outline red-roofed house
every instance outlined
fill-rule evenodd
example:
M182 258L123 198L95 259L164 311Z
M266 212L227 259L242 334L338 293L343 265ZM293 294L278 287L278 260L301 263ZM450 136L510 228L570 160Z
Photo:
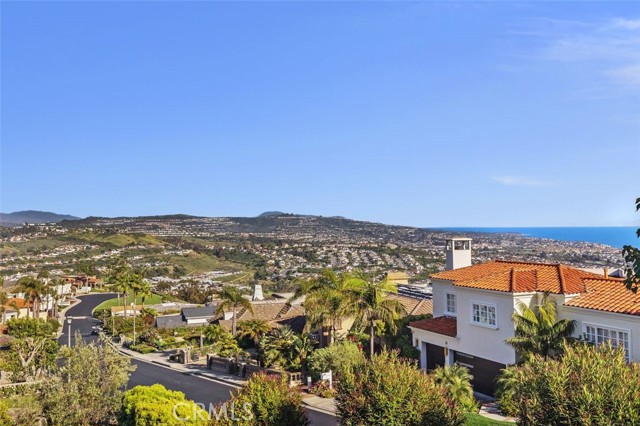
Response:
M438 365L448 365L457 362L470 368L475 389L482 393L493 394L496 386L495 380L501 369L517 361L517 355L512 347L504 341L514 335L513 313L519 300L530 306L537 304L545 291L556 302L560 317L577 321L575 337L585 337L597 343L609 341L626 349L629 360L640 361L640 294L636 295L626 289L621 279L612 278L560 264L548 264L497 260L471 266L471 239L453 239L447 242L447 270L432 275L434 318L410 323L415 346L421 351L421 367L431 370Z

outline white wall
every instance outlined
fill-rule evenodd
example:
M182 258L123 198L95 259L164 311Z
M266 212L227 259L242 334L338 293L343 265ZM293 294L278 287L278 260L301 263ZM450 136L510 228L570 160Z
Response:
M453 286L451 282L433 279L433 317L445 316L445 294L448 292L456 294L457 314L457 336L454 338L412 328L414 345L418 339L417 347L422 349L422 341L505 364L512 364L516 362L515 351L505 343L506 339L514 336L513 314L517 309L517 301L521 301L530 307L538 303L542 293L521 293L517 294ZM557 304L560 318L576 319L577 325L574 337L581 337L584 332L584 323L624 330L630 332L630 355L632 360L640 362L640 316L618 314L579 308L563 306L564 301L572 299L575 295L552 295L551 299ZM473 301L496 305L497 328L484 327L472 323L471 305Z
M457 316L457 340L424 331L416 330L414 338L422 338L429 342L443 346L447 345L451 349L473 355L504 364L512 364L516 362L515 351L504 342L514 335L514 326L511 318L514 311L515 299L512 293L482 290L455 286L446 281L433 280L433 303L434 317L445 315L445 293L450 292L456 294ZM486 327L472 323L472 302L478 302L496 305L496 328ZM517 295L529 304L533 295Z
M210 318L193 318L191 319L187 319L187 323L188 325L207 324L209 319Z
M585 323L627 331L630 333L630 358L634 361L640 362L640 316L632 315L619 314L574 307L562 306L558 308L560 317L566 319L572 319L577 322L574 337L579 337L583 336Z

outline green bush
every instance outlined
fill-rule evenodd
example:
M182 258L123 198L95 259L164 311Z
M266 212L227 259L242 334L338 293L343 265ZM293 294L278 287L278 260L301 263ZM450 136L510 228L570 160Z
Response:
M142 343L141 344L133 345L130 346L129 349L133 350L142 354L146 354L151 353L156 351L156 348L152 346Z
M467 368L458 364L451 365L453 366L438 367L434 370L433 374L435 381L445 387L453 399L460 403L464 410L468 412L478 412L478 405L474 397L473 389L471 384L472 376Z
M303 426L310 424L306 414L301 404L301 395L294 389L289 389L287 378L280 376L268 376L261 373L252 376L245 386L239 389L231 399L223 405L217 407L216 412L219 413L227 407L227 412L233 409L235 413L235 419L230 416L220 416L212 419L214 426Z
M310 393L323 398L331 398L335 397L336 390L329 387L329 382L325 379L314 384L309 390Z
M13 422L11 418L8 413L8 408L4 401L0 400L0 426L9 426L13 425Z
M607 345L595 346L581 343L571 346L565 344L563 356L559 359L545 359L539 356L534 357L531 361L509 372L507 377L502 379L501 404L514 407L521 426L541 426L564 425L581 426L640 425L640 367L636 364L627 364L623 350L614 349Z
M315 350L307 359L307 367L312 376L315 380L319 379L321 373L331 370L335 375L339 377L345 373L351 371L365 363L365 358L363 352L359 349L357 344L347 340L339 341L328 347Z
M396 333L388 333L385 337L388 341L391 348L398 349L401 357L419 360L420 351L417 348L413 346L412 337L412 333L408 326L410 322L431 318L432 314L425 314L423 315L413 315L404 317L396 321Z
M13 318L7 322L8 330L8 334L19 339L29 337L50 337L57 331L61 324L55 319L44 320L36 318Z
M437 384L433 377L418 370L414 362L399 358L397 352L384 351L378 355L374 355L370 361L356 371L344 374L338 382L336 402L341 425L350 426L372 425L387 426L460 426L464 424L465 418L462 408L458 402L452 399L448 391L441 385Z
M118 426L154 426L158 425L167 426L205 426L209 424L208 413L197 407L193 401L185 399L184 393L168 390L159 384L149 386L137 386L125 393L123 398L122 405L118 418Z

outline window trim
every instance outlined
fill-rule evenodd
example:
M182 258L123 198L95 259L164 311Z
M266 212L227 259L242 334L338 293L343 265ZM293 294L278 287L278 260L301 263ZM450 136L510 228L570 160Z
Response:
M632 330L618 327L610 326L611 325L593 323L585 321L582 321L582 336L585 337L587 336L587 326L594 328L597 334L597 328L605 329L609 331L614 331L619 332L626 333L628 337L628 353L626 358L629 363L632 359L633 350L632 345L633 341L632 334ZM597 341L595 342L589 342L598 345Z
M445 291L444 294L444 311L445 315L455 317L457 317L457 305L458 307L457 300L457 294L451 291ZM454 298L454 307L456 311L451 313L448 309L448 303L447 296L451 294Z
M475 300L470 300L470 324L486 328L493 329L498 329L498 311L496 303L487 302ZM479 322L474 322L474 312L473 305L476 304L480 306L484 305L485 306L494 308L495 315L495 324L493 325L488 323L486 324Z

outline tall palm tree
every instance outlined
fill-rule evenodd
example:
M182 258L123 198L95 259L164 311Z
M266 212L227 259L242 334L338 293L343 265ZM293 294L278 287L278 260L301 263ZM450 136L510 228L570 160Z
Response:
M131 290L131 272L129 266L122 262L118 262L117 264L111 266L107 278L107 282L118 295L118 298L122 293L123 301L123 313L126 318L127 314L127 296Z
M6 321L6 305L8 302L8 298L6 292L2 290L0 290L0 312L2 316L1 318L1 322L0 323L4 324Z
M139 283L138 289L138 293L141 297L141 303L143 312L144 310L144 304L147 298L151 296L152 294L151 287L150 285L147 281L143 280Z
M346 273L340 274L328 269L318 277L302 282L292 299L306 294L304 305L307 317L307 330L320 328L320 343L322 344L323 329L327 325L333 341L337 339L338 324L343 318L356 313L358 292L365 282L361 275Z
M36 278L28 276L24 276L18 280L18 285L21 291L25 293L27 300L31 301L32 305L32 318L39 318L40 302L45 291L45 286L43 282Z
M370 340L370 356L373 356L376 333L376 325L379 323L384 324L390 332L395 332L397 328L396 321L405 311L404 307L399 301L385 297L390 293L397 293L397 286L386 279L376 282L372 280L366 280L364 276L360 274L362 284L359 289L356 309L357 317L361 323L369 326Z
M64 279L60 278L55 278L52 284L49 289L50 291L50 295L53 301L53 317L57 318L59 307L59 303L62 298L62 292L58 291L58 288L62 287L65 283Z
M150 286L144 279L144 271L139 271L137 272L129 273L128 282L129 280L129 287L133 296L133 303L137 305L138 296L142 295L144 301L144 299L151 294ZM144 309L144 302L142 302L142 309ZM134 313L135 316L135 310Z
M237 288L232 286L225 286L218 294L222 302L218 306L216 313L219 314L229 310L232 310L232 334L235 338L236 332L236 311L239 307L247 309L249 312L253 313L252 305L249 299L245 298L241 292Z
M572 335L576 326L576 321L567 319L558 319L556 303L545 292L539 304L531 308L520 300L517 304L517 310L512 316L515 326L515 336L506 340L508 344L515 348L522 357L526 359L536 354L541 355L547 358L559 354L566 339Z
M253 342L257 351L258 359L260 359L261 349L261 341L264 336L271 331L272 327L269 323L263 320L259 319L253 319L248 321L243 321L239 323L238 332L239 330L238 337L242 338L246 337L250 338Z

